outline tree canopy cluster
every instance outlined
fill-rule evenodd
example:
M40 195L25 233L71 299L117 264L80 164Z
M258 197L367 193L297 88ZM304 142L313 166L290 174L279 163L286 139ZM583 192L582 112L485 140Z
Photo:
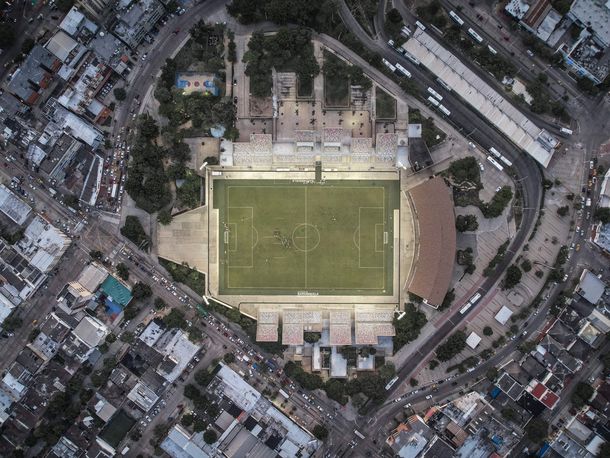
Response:
M322 70L325 78L330 79L342 79L349 78L351 85L361 86L364 92L372 87L372 83L370 79L364 75L363 70L359 66L351 65L344 61L328 51L324 51L324 62Z
M500 216L513 197L512 189L508 186L503 186L499 191L495 193L492 199L489 203L481 203L480 208L485 218L492 218Z
M454 182L460 184L468 182L481 186L480 179L480 170L476 158L472 156L470 156L454 161L450 164L448 171Z
M121 234L127 238L135 244L142 249L146 248L147 250L150 246L150 240L145 231L138 217L136 216L130 215L126 217L124 226L120 230Z
M233 0L227 7L227 12L236 18L243 24L249 24L258 22L268 20L280 25L291 23L310 27L314 27L328 20L326 17L336 10L336 8L332 0L311 0L307 1L297 0Z
M128 175L125 188L138 206L149 213L154 213L169 203L171 197L168 184L168 179L163 166L163 160L168 152L157 144L156 140L159 131L154 119L147 114L139 117L137 133L131 151L131 161L129 162Z
M459 232L474 231L478 229L479 225L477 219L475 215L458 215L456 218L456 228Z
M363 395L374 403L380 403L385 399L386 395L385 386L388 382L395 374L395 369L393 365L387 364L379 368L378 373L367 373L359 375L359 377L346 382L338 379L330 379L325 383L319 375L304 371L300 365L290 361L284 366L284 371L287 376L293 378L298 384L307 390L324 389L328 397L343 405L347 403L349 396Z
M160 263L170 274L173 280L184 284L200 295L204 295L204 286L205 278L203 274L185 264L178 264L159 258Z
M404 308L405 314L399 321L395 316L393 325L397 334L393 338L393 342L394 352L396 352L405 345L418 337L422 328L427 322L426 315L415 307L415 305L411 303L407 303Z
M248 49L244 55L243 60L246 64L245 74L250 77L250 93L256 97L267 97L271 95L272 85L272 69L274 68L279 71L293 71L297 74L300 84L304 84L319 74L320 69L314 55L311 39L311 32L307 29L299 27L295 29L283 28L279 29L277 33L271 36L266 36L261 32L254 32L248 44Z
M504 288L508 289L512 288L518 284L521 280L522 276L522 272L518 265L514 264L509 266L506 272L506 275L504 281Z
M447 361L451 359L463 351L466 345L466 334L462 331L458 331L453 334L442 344L437 347L436 351L437 359L442 362Z

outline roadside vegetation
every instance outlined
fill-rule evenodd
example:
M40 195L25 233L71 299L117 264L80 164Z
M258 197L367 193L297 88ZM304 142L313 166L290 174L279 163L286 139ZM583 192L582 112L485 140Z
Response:
M395 317L393 323L396 334L393 338L393 349L395 353L408 343L416 339L427 322L427 319L425 314L416 308L416 306L412 303L406 303L404 310L405 314L400 320Z
M168 182L168 178L163 166L163 160L168 154L166 150L157 144L157 139L159 132L157 124L148 114L140 116L137 126L137 133L131 151L131 158L128 169L128 176L125 188L135 202L137 206L150 213L154 213L168 204L171 199Z
M130 215L126 217L125 224L120 230L121 234L127 238L135 244L139 248L147 251L150 247L150 240L145 231L138 217Z
M162 258L158 258L159 262L170 274L173 280L184 284L194 291L198 294L201 295L205 294L205 275L185 264L179 264L166 260Z
M460 330L451 335L445 342L438 346L436 350L436 356L439 361L443 362L448 361L456 356L464 350L466 345L466 336L465 332Z

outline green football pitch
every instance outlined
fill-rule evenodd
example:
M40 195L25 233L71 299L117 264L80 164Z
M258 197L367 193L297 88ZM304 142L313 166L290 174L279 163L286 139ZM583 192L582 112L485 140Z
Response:
M214 208L219 209L219 277L221 294L272 295L312 294L329 295L392 295L393 277L393 243L394 211L399 205L399 181L327 181L323 183L306 183L272 180L214 180Z

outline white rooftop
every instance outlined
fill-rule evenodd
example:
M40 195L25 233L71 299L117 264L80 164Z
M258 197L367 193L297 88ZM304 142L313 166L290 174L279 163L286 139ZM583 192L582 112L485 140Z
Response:
M470 348L475 349L481 341L481 337L477 334L475 332L471 332L466 341L466 343Z
M495 316L496 321L503 325L507 322L512 315L512 313L511 309L506 306L502 306L502 307Z
M164 331L155 321L151 321L150 323L138 338L143 341L147 345L152 347L160 338Z
M217 375L222 381L224 385L224 394L236 404L241 409L247 412L251 411L262 395L250 385L242 378L238 374L222 363L220 363L221 367Z
M441 79L517 145L545 167L547 167L553 155L553 146L557 146L558 141L547 132L536 125L499 93L461 62L461 60L443 47L433 38L418 27L413 35L413 39L408 40L402 47L418 59L433 73Z
M8 188L4 185L0 185L0 210L7 216L17 224L22 225L26 220L31 211L30 206L22 200Z

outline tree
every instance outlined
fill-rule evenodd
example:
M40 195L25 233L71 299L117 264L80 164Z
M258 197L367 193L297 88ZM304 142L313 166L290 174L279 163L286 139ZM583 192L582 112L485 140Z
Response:
M133 304L131 304L124 308L123 312L123 316L125 320L130 320L136 317L138 314L140 310L138 307Z
M438 360L442 362L447 361L451 359L458 354L465 348L466 344L466 334L462 331L457 331L452 335L442 344L437 347L436 352Z
M524 259L521 264L521 268L524 272L528 272L531 271L532 267L532 264L530 260L526 259Z
M191 426L193 424L194 418L192 414L188 413L182 416L181 421L182 426L187 427Z
M315 343L319 341L321 337L321 333L317 332L305 332L304 335L304 341L310 343Z
M74 0L57 0L55 5L57 6L58 10L62 12L62 13L66 13L72 8L74 4Z
M566 206L559 207L557 210L557 214L562 217L566 216L568 214L569 210L569 206L566 205Z
M472 231L476 231L479 227L477 219L475 215L458 215L456 219L456 229L460 232Z
M79 208L80 202L79 198L76 195L72 194L66 194L63 196L64 202L65 204L77 210Z
M198 399L202 396L201 392L195 385L191 384L188 384L184 386L183 391L184 396L192 400Z
M225 353L224 358L223 356L224 361L228 364L233 363L235 360L236 359L234 354L232 353Z
M610 223L610 208L608 207L598 207L594 214L595 218L601 222L602 224L606 224Z
M199 432L203 431L207 428L207 424L206 423L202 418L198 417L197 417L194 422L193 425L193 429L195 432Z
M589 399L591 398L595 391L588 383L579 382L576 387L571 397L572 404L577 408L582 408Z
M513 288L515 286L521 281L522 275L521 269L516 265L511 265L507 270L506 275L504 281L504 288L507 289Z
M21 327L23 323L22 319L18 316L16 311L13 311L4 321L2 324L2 328L8 332L13 332L17 329Z
M525 341L520 344L518 348L523 354L529 353L535 349L537 344L533 341L529 340L530 341Z
M114 96L117 101L122 101L126 99L126 92L124 88L118 87L120 88L115 88L113 91Z
M214 430L210 429L208 429L204 432L203 437L204 441L208 444L212 444L216 442L217 438L217 434Z
M166 307L166 303L165 302L162 298L158 297L157 297L154 302L154 306L156 310L161 310L165 308Z
M137 282L133 287L131 292L134 299L138 300L147 298L152 296L152 289L148 284L141 282Z
M401 319L394 318L394 326L396 334L393 338L394 351L396 352L406 344L416 339L419 335L422 328L427 322L426 315L421 311L416 309L412 303L407 303L404 310L405 314Z
M127 343L131 343L133 342L135 338L133 334L133 333L126 331L120 335L120 340L123 342Z
M0 48L4 49L8 49L10 47L14 44L16 38L14 29L12 25L8 23L4 22L0 28Z
M138 217L136 216L130 215L126 217L124 226L120 230L121 234L127 238L131 241L141 249L148 249L150 246L150 240L145 231Z
M164 225L168 225L172 222L173 218L170 210L168 209L162 209L158 214L157 218L160 224Z
M34 39L27 37L22 44L21 49L22 54L26 55L29 54L33 47L34 47L35 43Z
M183 312L177 309L172 309L169 314L164 317L163 321L167 328L172 329L170 328L175 328L186 329L187 325Z
M123 280L128 280L129 276L129 270L127 266L123 263L118 263L116 267L116 270L119 277Z
M410 386L415 387L419 385L419 381L418 380L414 378L410 378L409 382L410 384Z
M511 421L516 422L518 418L518 416L514 409L513 409L509 407L507 408L502 408L501 413L502 417L506 419Z
M313 429L313 433L316 438L322 441L324 441L328 436L328 431L326 427L322 425L318 424L316 424Z
M498 371L497 368L493 367L492 367L487 370L486 375L489 381L494 382L496 379L498 375Z
M493 331L491 327L489 326L485 326L483 329L483 333L485 336L489 336L493 335Z
M524 428L527 436L532 442L539 443L547 437L549 424L545 421L539 417L531 420Z
M101 251L97 250L92 250L89 252L89 256L93 259L96 260L100 260L103 258L103 254Z
M105 341L110 344L115 342L116 340L116 336L114 333L110 333L106 336Z

